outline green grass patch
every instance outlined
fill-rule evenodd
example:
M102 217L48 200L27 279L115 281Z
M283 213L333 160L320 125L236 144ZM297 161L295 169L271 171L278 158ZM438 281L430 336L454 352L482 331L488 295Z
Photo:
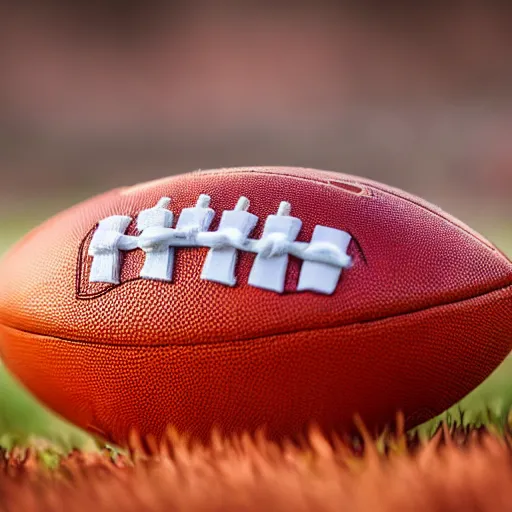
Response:
M67 451L74 448L95 449L97 445L92 438L77 428L62 420L45 408L13 379L2 365L0 371L0 446L9 449L16 445L26 446L33 443L34 439L43 438Z

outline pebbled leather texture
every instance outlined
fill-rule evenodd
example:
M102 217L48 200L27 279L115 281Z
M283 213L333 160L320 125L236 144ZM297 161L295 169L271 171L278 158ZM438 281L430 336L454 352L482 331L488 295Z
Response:
M303 433L310 423L318 424L328 433L349 430L354 413L359 413L370 428L381 428L394 419L397 409L402 410L412 426L433 417L461 398L486 377L509 352L512 340L512 287L477 298L374 322L270 336L244 341L197 345L128 346L65 341L47 336L38 336L5 327L1 328L3 356L14 374L44 402L65 417L81 426L122 444L127 441L130 426L136 426L142 435L161 435L169 423L182 432L207 441L213 426L228 435L255 430L263 426L271 439Z
M377 183L337 173L289 168L241 168L192 173L106 193L64 212L40 226L13 248L0 265L0 350L8 367L33 391L58 412L81 425L104 431L115 440L123 440L130 423L146 432L161 432L168 419L184 430L204 435L208 427L218 423L227 432L267 422L275 434L288 432L316 419L327 428L346 425L357 409L370 425L390 420L399 407L414 416L419 410L439 412L478 385L512 349L512 264L487 241L439 209L412 196ZM171 209L178 215L182 208L194 205L200 193L210 194L216 215L210 229L216 229L222 210L232 209L242 194L251 200L250 211L261 219L251 237L258 238L267 215L275 213L281 201L289 201L304 225L297 240L308 242L317 223L346 231L355 239L349 247L354 267L345 271L333 296L295 292L301 262L290 258L284 295L248 286L247 280L255 255L241 252L237 267L238 285L233 288L199 279L207 248L177 250L172 284L138 279L144 256L141 250L124 255L120 285L89 283L90 259L86 253L96 222L111 215L130 215L134 220L128 232L136 234L135 218L141 210L154 206L162 196L172 197Z

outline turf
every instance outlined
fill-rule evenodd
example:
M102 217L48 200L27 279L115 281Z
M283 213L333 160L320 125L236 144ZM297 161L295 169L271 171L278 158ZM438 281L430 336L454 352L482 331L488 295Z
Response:
M247 435L226 440L214 435L207 445L192 444L170 432L159 444L131 436L130 452L118 453L107 451L92 453L74 452L66 456L51 446L40 444L25 450L0 451L0 510L29 512L63 510L70 512L101 511L224 511L327 512L341 510L377 512L408 511L422 512L445 511L457 512L510 510L512 499L512 459L510 426L500 435L486 429L473 430L449 429L445 424L432 439L424 441L399 431L373 439L361 428L359 437L327 440L314 429L302 443L285 442L279 445L267 441L261 433L252 438Z

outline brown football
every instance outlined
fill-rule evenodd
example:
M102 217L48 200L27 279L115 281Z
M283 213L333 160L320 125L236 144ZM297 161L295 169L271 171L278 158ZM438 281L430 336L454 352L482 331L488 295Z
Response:
M191 173L108 192L61 213L26 236L5 257L0 269L0 352L6 365L30 391L62 416L113 441L124 443L132 426L142 434L161 435L168 424L194 436L207 439L213 426L228 434L265 427L271 437L295 435L314 422L328 432L349 428L356 412L369 427L383 427L402 409L411 426L443 411L482 382L510 352L512 343L512 264L502 253L473 231L439 209L411 195L371 181L337 173L307 169L269 167L225 169Z

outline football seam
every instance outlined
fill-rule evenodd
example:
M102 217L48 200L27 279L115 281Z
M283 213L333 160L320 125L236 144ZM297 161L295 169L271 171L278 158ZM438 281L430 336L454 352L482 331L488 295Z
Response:
M104 296L116 289L124 286L129 283L137 282L143 279L138 276L123 280L119 285L105 284L102 290L94 292L88 292L83 290L83 283L87 281L87 272L84 255L85 249L96 227L95 225L87 234L80 244L75 281L75 296L76 300L85 301L95 300ZM350 231L346 231L351 238L351 242L350 246L354 248L349 254L354 261L356 254L363 266L368 266L368 260L362 249L361 245L357 238ZM344 278L341 275L341 280Z
M174 266L174 254L177 249L194 248L209 248L201 273L201 279L232 286L237 283L235 270L239 252L247 252L257 254L248 280L249 285L282 293L285 286L286 273L290 255L303 261L296 291L306 290L331 295L336 288L343 270L351 266L351 258L346 253L352 237L346 232L335 228L317 224L308 242L296 240L303 225L302 220L291 215L292 204L282 201L275 215L269 215L264 222L264 229L260 238L250 237L260 217L248 211L250 203L248 198L241 196L233 210L223 210L217 230L210 230L211 223L217 212L210 207L211 196L202 193L194 206L182 209L175 224L175 214L170 207L171 198L163 196L155 206L138 212L136 223L137 233L129 234L127 230L134 220L132 216L116 215L101 219L89 243L88 256L92 256L90 267L89 282L120 285L123 253L141 249L145 254L145 262L139 273L139 278L168 282L173 282Z
M227 344L240 342L255 341L263 338L287 336L292 334L319 331L327 331L331 329L348 328L360 325L376 324L400 318L464 303L469 302L502 292L506 293L502 298L512 299L512 284L508 283L507 285L496 288L459 300L434 305L424 308L383 317L350 323L333 325L324 327L318 327L272 333L268 333L251 337L226 340L214 342L182 343L164 343L144 344L144 345L133 343L109 343L95 342L77 339L72 339L50 334L39 333L2 323L0 323L0 327L30 335L40 337L44 337L68 343L72 343L104 347L116 347L137 348L144 347L148 349L152 348L173 347L213 347Z

